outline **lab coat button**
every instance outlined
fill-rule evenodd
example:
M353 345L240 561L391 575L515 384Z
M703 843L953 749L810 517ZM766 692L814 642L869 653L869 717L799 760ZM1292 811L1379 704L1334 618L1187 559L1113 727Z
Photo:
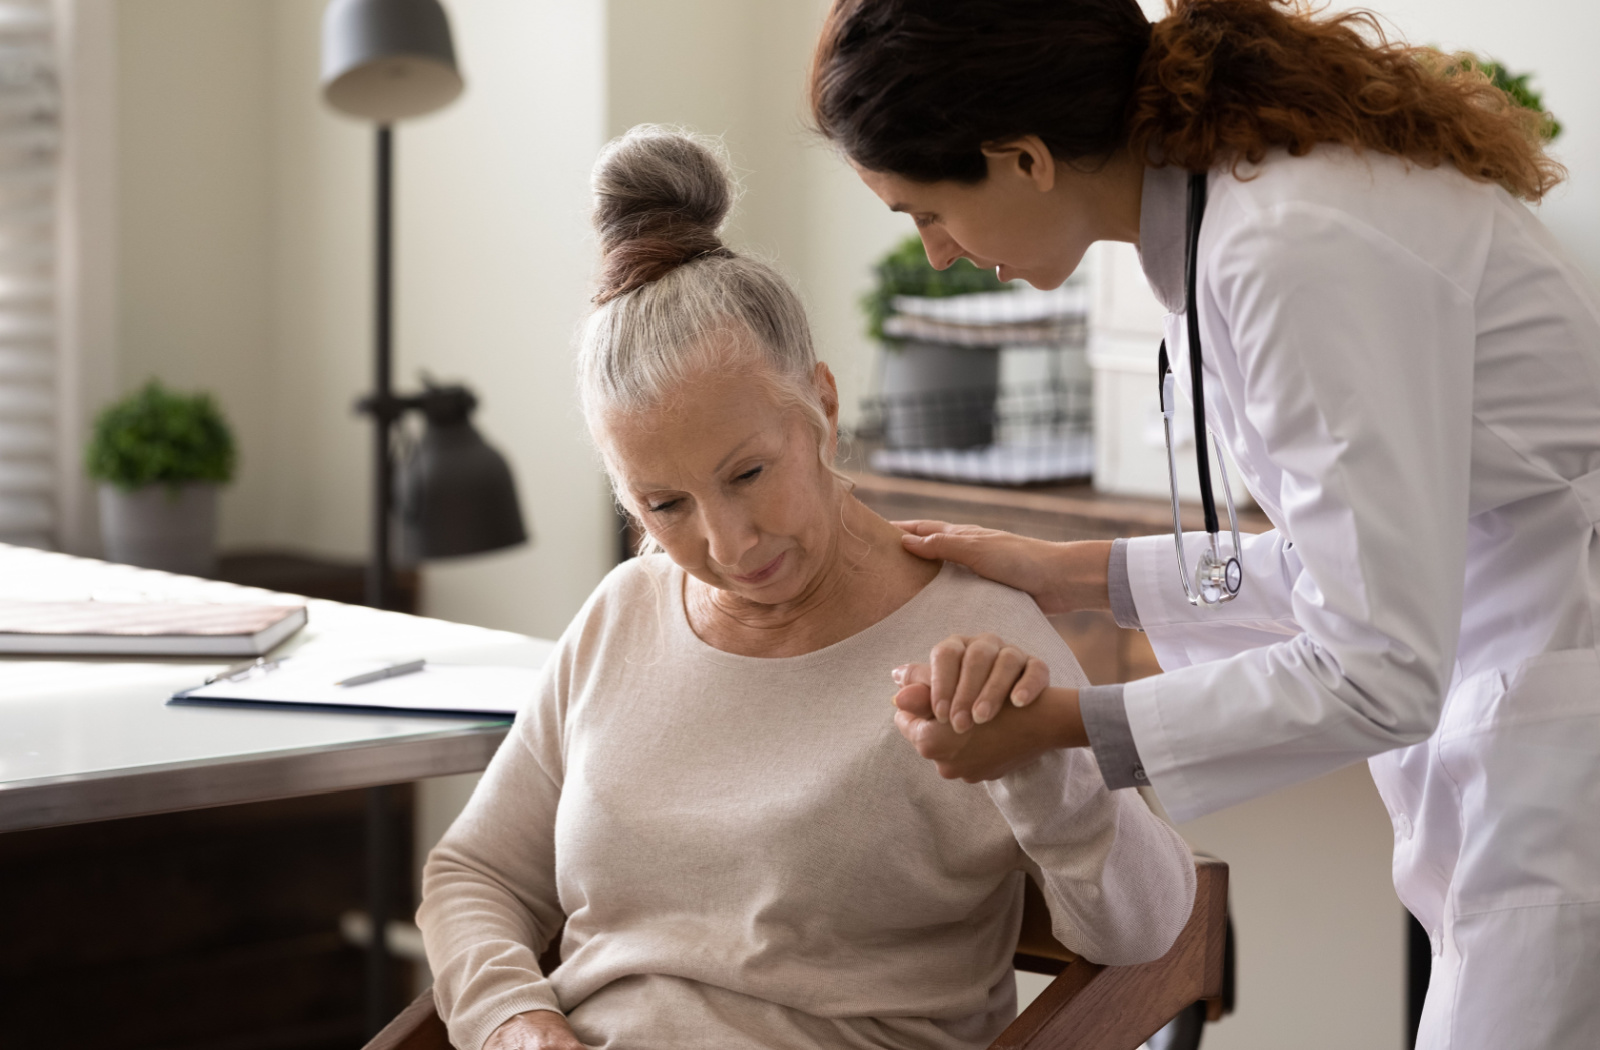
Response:
M1442 932L1440 928L1436 927L1429 932L1429 937L1431 952L1434 956L1440 955L1442 951Z
M1413 829L1412 824L1409 818L1406 814L1402 813L1397 816L1395 820L1395 829L1399 838L1404 839L1410 839Z

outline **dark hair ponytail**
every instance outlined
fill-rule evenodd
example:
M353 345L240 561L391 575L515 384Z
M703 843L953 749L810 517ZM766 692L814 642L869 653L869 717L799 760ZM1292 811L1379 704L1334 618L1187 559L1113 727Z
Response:
M1429 168L1450 163L1472 179L1500 184L1516 196L1536 201L1563 179L1565 170L1542 150L1547 117L1519 107L1469 60L1386 40L1374 16L1360 11L1315 18L1300 0L1168 0L1169 16L1151 26L1133 0L837 0L825 24L811 70L811 103L816 126L860 166L923 181L980 181L986 174L983 145L1037 134L1056 157L1068 162L1104 158L1123 147L1152 163L1171 163L1193 171L1262 160L1273 147L1301 156L1323 142L1399 156Z

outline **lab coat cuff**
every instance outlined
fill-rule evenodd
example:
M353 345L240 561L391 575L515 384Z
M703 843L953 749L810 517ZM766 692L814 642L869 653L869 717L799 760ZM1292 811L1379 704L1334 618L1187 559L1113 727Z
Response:
M1182 822L1203 814L1204 810L1199 804L1172 748L1172 734L1162 715L1162 700L1171 676L1162 674L1127 683L1123 691L1124 716L1131 736L1139 742L1142 770L1148 779L1144 782L1153 788L1173 821Z
M1079 689L1080 711L1092 750L1100 769L1107 788L1113 790L1130 787L1147 786L1149 782L1139 756L1127 715L1124 699L1124 687L1120 684L1087 687Z
M1142 629L1129 579L1128 558L1128 539L1117 539L1113 543L1108 566L1108 587L1112 614L1117 624L1124 629Z

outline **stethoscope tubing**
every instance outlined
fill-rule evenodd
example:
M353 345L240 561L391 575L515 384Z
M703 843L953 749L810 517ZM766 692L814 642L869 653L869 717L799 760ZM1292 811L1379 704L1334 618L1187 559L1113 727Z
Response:
M1214 438L1207 425L1203 383L1202 344L1196 301L1199 238L1207 201L1207 173L1191 173L1188 180L1185 250L1185 315L1190 367L1197 469L1205 530L1209 537L1209 549L1204 553L1195 574L1195 587L1191 588L1184 544L1178 494L1174 428L1175 396L1165 339L1158 350L1158 383L1167 451L1172 502L1176 552L1185 595L1190 604L1218 604L1235 599L1242 584L1241 542L1235 506L1225 465L1219 461L1232 538L1232 553L1227 559L1222 558L1218 537L1220 530L1210 471L1209 438Z

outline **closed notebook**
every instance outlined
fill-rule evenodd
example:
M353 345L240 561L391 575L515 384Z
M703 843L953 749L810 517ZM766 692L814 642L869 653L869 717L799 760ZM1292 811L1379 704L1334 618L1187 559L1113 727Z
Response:
M222 603L110 602L89 601L59 602L0 600L0 655L106 655L243 657L264 655L307 623L306 606Z

